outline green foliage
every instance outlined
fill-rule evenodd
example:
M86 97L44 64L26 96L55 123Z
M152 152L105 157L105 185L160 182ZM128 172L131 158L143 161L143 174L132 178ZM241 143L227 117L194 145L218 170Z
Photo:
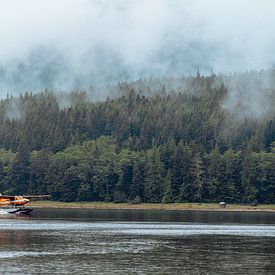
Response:
M77 91L70 94L55 94L47 91L39 94L26 93L17 98L8 97L0 102L0 193L50 193L55 200L70 201L111 201L118 202L131 201L138 197L144 202L211 201L241 202L250 203L256 200L261 203L275 203L275 135L274 112L257 119L250 117L235 116L222 107L228 93L225 87L217 76L204 77L199 76L179 79L171 91L158 80L138 81L131 84L125 83L118 84L116 97L95 103L86 101L87 95ZM71 103L66 106L59 105L60 100ZM171 80L167 80L167 85L171 85Z
M163 186L164 184L164 189L162 201L164 203L170 203L174 202L174 199L172 191L171 173L171 172L169 169L168 172L165 178L164 182Z

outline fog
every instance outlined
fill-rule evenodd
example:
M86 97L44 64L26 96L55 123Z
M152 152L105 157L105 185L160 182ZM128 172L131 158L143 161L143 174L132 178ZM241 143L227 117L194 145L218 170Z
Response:
M9 93L15 94L29 90L36 91L45 89L66 90L76 88L85 88L153 76L175 76L195 74L198 69L205 74L214 73L228 73L269 68L275 64L274 46L275 42L275 2L271 0L226 0L222 1L214 0L79 0L0 0L0 91L2 97Z

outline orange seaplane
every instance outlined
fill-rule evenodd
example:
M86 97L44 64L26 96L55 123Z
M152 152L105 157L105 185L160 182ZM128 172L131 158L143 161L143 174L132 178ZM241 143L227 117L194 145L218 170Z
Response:
M43 199L48 198L51 196L49 195L34 195L18 196L2 195L0 192L0 211L4 212L5 213L9 213L13 214L14 213L28 214L34 209L30 208L25 208L25 205L29 203L31 199Z

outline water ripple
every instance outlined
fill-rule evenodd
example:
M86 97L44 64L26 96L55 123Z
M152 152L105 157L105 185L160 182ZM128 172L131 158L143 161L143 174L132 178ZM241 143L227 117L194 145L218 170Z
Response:
M5 230L18 230L25 231L29 230L38 231L54 231L62 235L62 231L93 232L104 234L110 233L115 234L151 235L176 236L201 235L228 235L251 236L264 236L275 237L275 226L271 225L243 225L229 224L225 225L195 224L187 224L145 223L129 222L131 223L101 222L91 222L87 223L55 221L32 221L26 220L22 221L14 220L0 220L0 231Z

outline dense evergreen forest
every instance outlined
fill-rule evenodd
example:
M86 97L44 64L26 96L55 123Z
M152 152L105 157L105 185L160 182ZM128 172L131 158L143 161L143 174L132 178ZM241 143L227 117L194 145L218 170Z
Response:
M262 106L264 110L260 115L255 116L247 111L249 102L246 94L247 88L245 83L249 83L248 88L265 89L257 86L258 80L263 77L262 73L255 72L224 77L213 75L205 77L198 73L196 77L169 78L141 80L131 83L120 83L116 86L86 91L74 91L67 93L60 93L48 91L33 94L29 92L17 97L8 96L0 101L0 192L7 194L21 194L50 193L54 200L69 201L110 201L119 202L130 201L138 197L145 202L179 202L190 201L195 202L222 201L240 203L250 203L256 200L260 203L275 203L275 85L265 92L267 106ZM238 102L232 110L226 106L233 81L238 93ZM108 95L104 100L96 100L97 93Z

